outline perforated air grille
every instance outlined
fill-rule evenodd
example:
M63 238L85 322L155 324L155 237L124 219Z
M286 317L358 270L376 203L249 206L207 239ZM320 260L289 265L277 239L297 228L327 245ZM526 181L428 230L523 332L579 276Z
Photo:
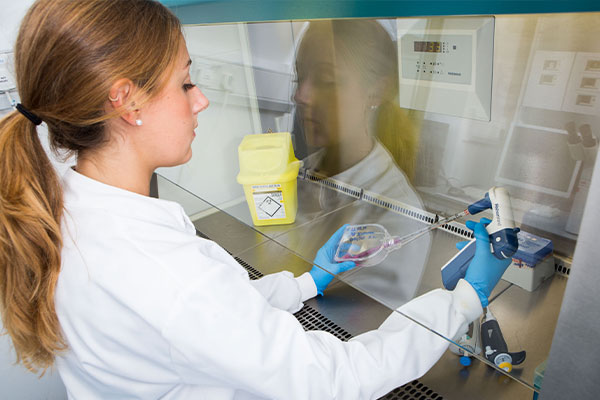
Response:
M250 279L254 280L259 278L263 276L263 274L259 271L243 260L238 257L234 257L237 262L245 268L248 272Z
M566 265L563 261L556 257L555 258L555 272L563 276L568 277L570 274L570 270L571 270L570 266Z
M346 341L350 339L352 335L308 305L305 305L300 311L294 314L305 330L317 330L326 331L334 335L341 340ZM381 398L380 400L442 400L443 397L425 385L415 380L401 387L397 388ZM261 272L243 260L235 256L236 261L246 269L251 279L257 279L263 276Z
M379 400L442 400L443 397L422 383L417 380L415 380L407 384L392 391Z
M298 178L319 185L344 193L359 200L394 212L409 218L431 224L438 221L440 217L434 213L429 212L381 195L334 179L323 176L309 170L301 169ZM439 227L437 229L446 231L462 237L466 239L473 239L473 233L462 224L454 221Z
M325 317L312 307L305 305L301 310L293 315L299 320L305 331L316 330L326 331L332 334L341 340L346 341L350 339L352 335Z
M301 170L299 177L301 179L308 180L317 183L335 190L346 194L359 199L362 197L362 189L344 183L340 181L325 177L308 170Z

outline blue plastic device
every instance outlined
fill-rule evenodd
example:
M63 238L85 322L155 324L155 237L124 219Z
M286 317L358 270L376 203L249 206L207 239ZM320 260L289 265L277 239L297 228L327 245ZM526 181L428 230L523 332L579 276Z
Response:
M514 226L514 222L508 192L503 187L492 187L483 198L469 205L467 209L468 213L472 215L487 209L492 209L492 221L486 227L490 237L491 251L497 259L505 259L513 256L519 247L518 233L520 229ZM463 278L470 263L475 254L475 240L472 240L450 260L443 266L441 271L443 284L448 290L453 290L459 279Z
M456 286L459 280L465 276L468 267L475 254L476 245L475 244L475 240L473 240L469 243L444 265L441 270L442 280L444 287L449 290L453 290Z

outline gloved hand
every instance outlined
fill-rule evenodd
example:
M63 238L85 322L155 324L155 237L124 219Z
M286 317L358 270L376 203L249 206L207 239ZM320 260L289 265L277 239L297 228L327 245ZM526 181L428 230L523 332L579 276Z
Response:
M330 238L318 251L314 260L315 266L309 271L316 285L318 294L323 296L323 292L332 280L334 276L340 273L352 269L357 265L352 261L346 261L338 263L334 260L334 256L343 233L348 224L345 224L334 233Z
M466 226L473 231L476 239L476 247L475 254L468 268L464 279L472 285L479 297L483 307L486 307L489 303L488 298L513 259L509 258L502 260L497 258L492 254L490 245L489 234L484 227L492 221L486 218L481 218L479 223L472 221L467 221ZM457 249L462 249L469 241L456 243Z

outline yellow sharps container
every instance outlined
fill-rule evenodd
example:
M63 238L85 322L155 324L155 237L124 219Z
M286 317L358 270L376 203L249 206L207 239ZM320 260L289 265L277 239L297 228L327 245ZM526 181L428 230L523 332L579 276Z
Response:
M240 171L237 177L238 183L242 184L254 225L258 226L287 224L294 223L297 211L297 178L302 162L295 159L290 132L255 134L245 136L238 148Z

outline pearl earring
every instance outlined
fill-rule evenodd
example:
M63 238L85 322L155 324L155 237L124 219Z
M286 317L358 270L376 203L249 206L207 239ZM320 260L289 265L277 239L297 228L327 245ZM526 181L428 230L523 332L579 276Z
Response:
M141 119L137 119L136 118L135 123L137 126L141 126L143 123Z

